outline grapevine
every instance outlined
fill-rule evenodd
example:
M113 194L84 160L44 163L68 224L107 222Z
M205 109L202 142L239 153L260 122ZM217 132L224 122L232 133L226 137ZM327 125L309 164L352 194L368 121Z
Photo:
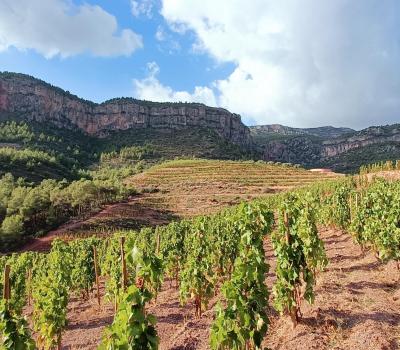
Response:
M231 349L261 349L261 343L268 329L268 318L266 311L268 304L268 292L264 283L265 275L270 267L265 263L263 244L263 236L270 231L274 217L271 212L257 212L253 206L242 206L244 216L238 224L242 234L239 246L239 255L235 261L233 272L230 280L224 283L221 291L226 303L225 309L219 304L216 311L216 318L212 326L210 341L211 348L216 350ZM255 230L254 224L258 222L262 223L262 229Z
M125 349L146 350L157 350L159 341L155 327L156 320L153 315L146 315L145 310L145 303L151 299L151 293L145 289L141 290L132 284L123 295L120 303L118 307L118 311L111 326L106 328L104 334L99 350Z
M301 315L300 304L301 306L301 286L304 281L305 285L303 296L309 303L313 303L314 297L313 286L315 282L315 270L324 268L327 264L327 260L322 241L318 237L315 221L315 205L311 194L306 194L302 199L292 194L286 196L281 206L278 226L278 230L274 233L272 241L277 259L277 267L276 271L277 281L273 289L275 299L274 303L277 310L282 313L289 313L295 326Z

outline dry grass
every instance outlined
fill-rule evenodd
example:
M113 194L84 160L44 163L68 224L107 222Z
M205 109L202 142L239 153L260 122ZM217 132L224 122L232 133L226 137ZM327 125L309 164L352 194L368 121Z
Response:
M143 197L142 202L146 206L169 211L180 217L187 217L215 212L224 207L236 204L244 200L249 200L267 196L271 194L320 181L333 178L339 175L332 173L317 173L295 167L269 164L262 162L249 162L202 160L180 160L167 162L154 167L143 173L132 177L128 181L137 188L145 192L152 192Z
M77 222L70 222L51 232L45 237L36 239L24 248L30 250L45 250L49 248L53 237L60 236L70 239L95 235L101 236L109 234L116 230L137 229L146 226L154 226L167 223L172 220L181 218L213 213L218 211L225 207L237 204L241 202L268 196L275 193L316 182L334 178L339 175L334 173L317 173L297 168L280 165L270 165L265 163L253 162L225 161L209 160L181 160L167 162L149 169L141 174L132 177L126 180L144 193L127 201L106 206L102 211L86 220Z

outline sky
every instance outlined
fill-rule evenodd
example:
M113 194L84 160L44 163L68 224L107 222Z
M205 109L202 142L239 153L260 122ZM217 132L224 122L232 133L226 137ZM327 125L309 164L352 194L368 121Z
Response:
M372 125L400 123L400 0L392 0L128 0L0 0L0 71L11 71L29 74L69 91L83 98L97 102L123 96L156 101L188 101L226 108L232 112L240 114L247 125L278 123L296 127L341 126L359 129Z

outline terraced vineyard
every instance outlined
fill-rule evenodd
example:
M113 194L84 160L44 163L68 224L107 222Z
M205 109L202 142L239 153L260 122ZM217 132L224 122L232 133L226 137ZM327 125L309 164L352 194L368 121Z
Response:
M236 204L244 200L264 197L274 193L291 189L338 176L338 174L313 172L304 169L278 163L272 164L262 162L203 160L174 160L154 167L143 173L133 177L128 180L138 190L150 193L139 200L145 206L169 211L180 217L188 217L200 214L208 214L230 205Z
M171 220L199 215L214 213L226 207L257 198L262 198L283 191L339 176L338 174L313 172L292 166L279 164L268 164L264 162L201 160L178 160L165 162L126 180L141 193L127 201L106 206L101 212L84 221L71 222L52 232L45 238L37 239L27 248L36 250L38 245L44 249L48 249L53 238L60 235L67 238L86 237L94 234L99 235L108 235L112 232L120 230L137 229L147 226L155 226L167 223Z

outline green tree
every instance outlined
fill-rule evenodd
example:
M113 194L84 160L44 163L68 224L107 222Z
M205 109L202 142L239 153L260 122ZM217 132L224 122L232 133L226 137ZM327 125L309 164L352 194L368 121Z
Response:
M1 227L1 231L4 235L15 236L21 236L24 232L24 223L23 218L21 215L17 214L18 215L7 216L2 223Z

